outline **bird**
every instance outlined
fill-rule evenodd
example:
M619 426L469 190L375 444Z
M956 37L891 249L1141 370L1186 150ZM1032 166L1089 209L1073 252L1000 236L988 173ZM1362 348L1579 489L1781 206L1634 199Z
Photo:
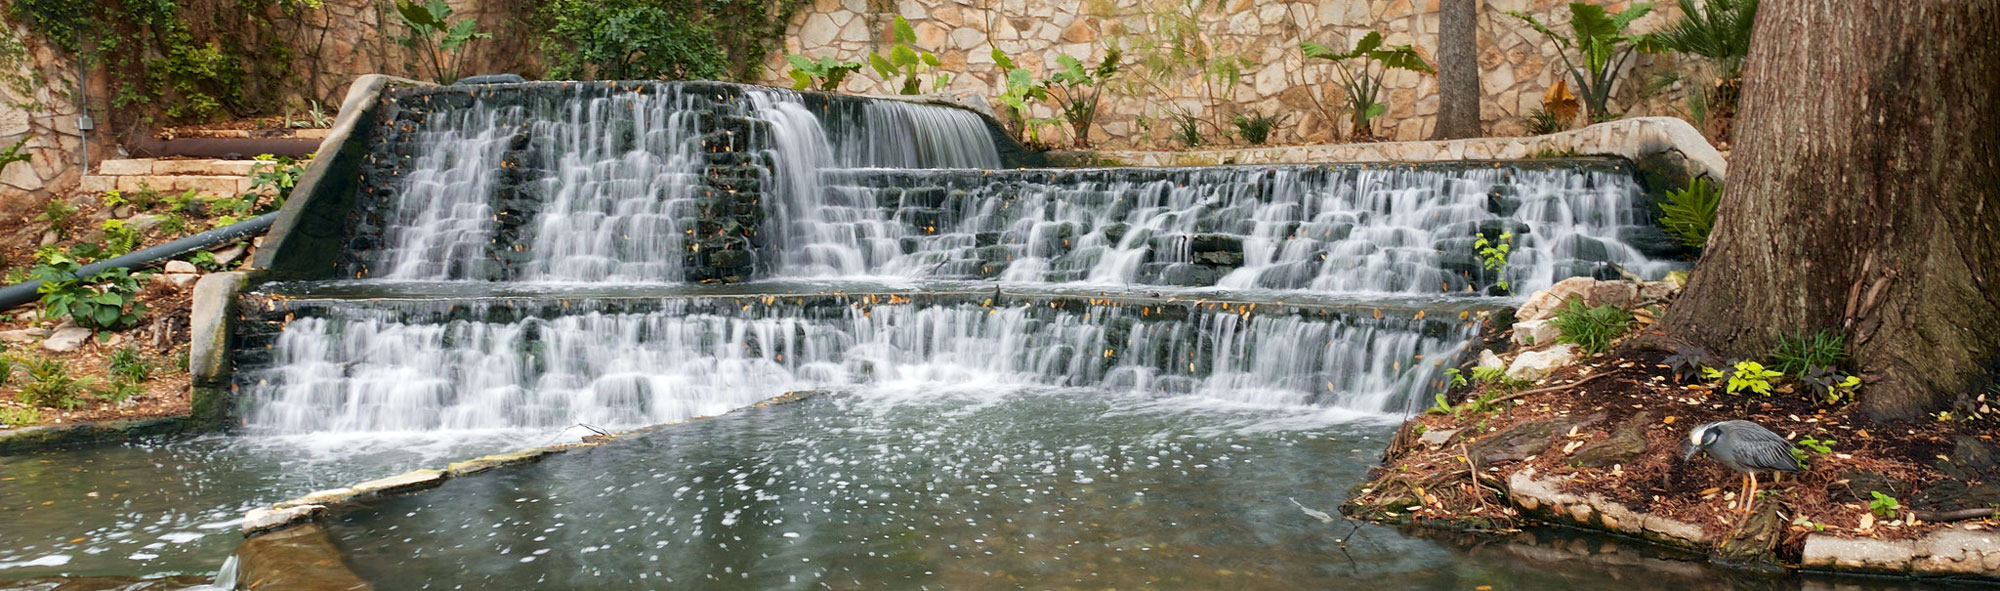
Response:
M1744 420L1729 420L1700 425L1691 430L1687 441L1683 446L1683 461L1690 460L1695 454L1704 452L1730 469L1744 475L1746 484L1743 509L1746 513L1757 490L1756 476L1757 472L1795 473L1803 470L1794 455L1792 444L1781 436L1755 423Z

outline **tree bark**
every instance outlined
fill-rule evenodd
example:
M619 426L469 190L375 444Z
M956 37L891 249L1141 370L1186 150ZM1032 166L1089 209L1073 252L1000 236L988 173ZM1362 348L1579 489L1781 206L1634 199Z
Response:
M1480 120L1480 86L1477 61L1476 0L1439 0L1439 15L1437 67L1440 100L1437 120L1432 139L1441 140L1477 137L1482 135Z
M1862 379L1861 404L1876 419L1908 418L1939 407L1949 397L1991 384L2000 348L2000 42L2000 3L1983 0L1791 0L1761 5L1743 84L1736 150L1713 236L1684 293L1662 323L1669 335L1731 355L1762 359L1781 338L1828 328L1844 333L1853 368Z

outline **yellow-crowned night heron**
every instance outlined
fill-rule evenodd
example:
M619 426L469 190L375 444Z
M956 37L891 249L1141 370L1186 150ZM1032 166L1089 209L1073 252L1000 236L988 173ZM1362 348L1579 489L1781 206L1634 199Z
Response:
M1747 484L1743 498L1745 511L1749 508L1757 489L1756 474L1764 471L1790 473L1800 472L1801 468L1792 453L1792 444L1781 436L1757 424L1743 420L1732 420L1705 424L1695 427L1683 447L1684 461L1702 451L1730 469L1744 475Z

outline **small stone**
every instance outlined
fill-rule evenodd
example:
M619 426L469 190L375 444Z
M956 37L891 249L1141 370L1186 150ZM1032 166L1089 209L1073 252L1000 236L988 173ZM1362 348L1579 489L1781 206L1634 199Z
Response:
M185 273L172 273L163 275L167 282L177 288L185 288L195 283L200 279L200 275Z
M188 261L174 260L166 263L164 270L168 274L185 273L198 273L199 271L197 267Z
M1506 367L1506 363L1496 354L1491 350L1480 350L1478 367L1485 368L1500 369Z
M161 225L165 221L163 217L157 215L141 213L141 214L133 215L126 219L126 228L139 235L144 235Z
M1560 335L1560 329L1547 319L1538 319L1521 322L1516 322L1513 326L1513 343L1518 346L1527 346L1542 345L1556 342Z
M78 350L93 334L92 330L80 327L70 326L58 329L41 344L44 349L54 352L72 352Z
M241 531L246 535L284 527L310 519L325 509L320 505L302 505L284 508L260 508L249 511L242 522Z
M243 256L247 251L247 246L242 243L237 243L236 245L219 251L214 251L214 259L218 265L226 266Z
M49 329L41 328L27 328L14 330L0 331L0 342L11 343L23 343L32 342L38 339L47 337L50 333Z
M1557 345L1549 349L1524 353L1517 357L1507 371L1507 376L1512 379L1535 381L1545 378L1557 369L1568 365L1576 361L1578 357L1575 345Z
M1437 429L1426 431L1423 435L1419 437L1419 442L1434 447L1439 447L1449 442L1452 436L1459 432L1457 429Z

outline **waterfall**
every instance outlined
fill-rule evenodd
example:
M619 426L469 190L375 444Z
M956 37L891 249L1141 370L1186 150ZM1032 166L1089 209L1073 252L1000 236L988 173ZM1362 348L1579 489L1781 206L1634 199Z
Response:
M269 366L243 374L255 428L276 431L400 431L589 425L642 426L719 413L789 391L881 383L1024 384L1085 387L1156 394L1205 396L1264 405L1325 405L1372 411L1407 406L1409 384L1429 382L1438 360L1451 358L1470 335L1464 327L1425 329L1422 321L1345 316L1249 315L1228 311L1183 312L1098 305L1075 311L1040 305L859 305L820 309L779 306L714 306L669 299L644 312L582 302L564 308L530 305L332 304L289 322L271 345Z

